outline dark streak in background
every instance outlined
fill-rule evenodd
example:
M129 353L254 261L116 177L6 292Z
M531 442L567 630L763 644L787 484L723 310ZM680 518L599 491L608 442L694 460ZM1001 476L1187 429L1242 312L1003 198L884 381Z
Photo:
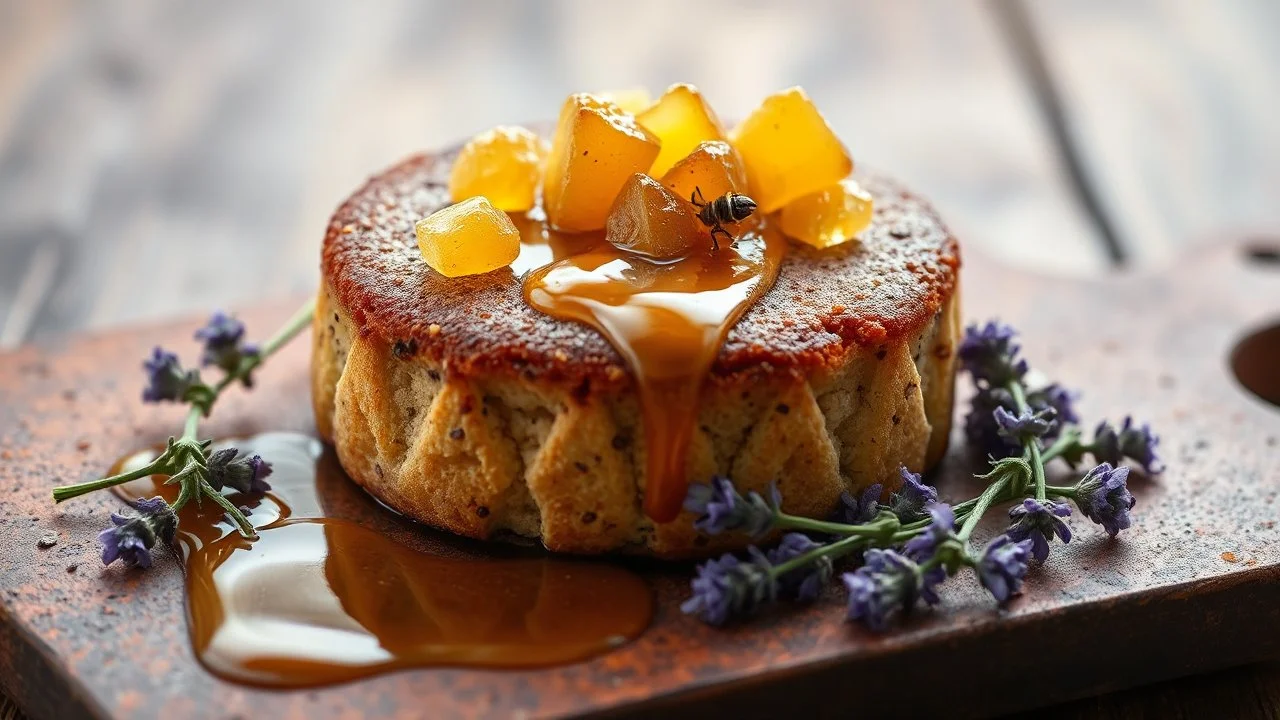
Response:
M1121 267L1126 263L1127 255L1113 223L1103 206L1097 188L1091 182L1085 169L1081 151L1070 129L1061 96L1046 59L1044 51L1022 0L990 0L990 5L1001 26L1018 62L1015 63L1025 75L1037 104L1051 132L1054 143L1078 200L1093 223L1113 264Z

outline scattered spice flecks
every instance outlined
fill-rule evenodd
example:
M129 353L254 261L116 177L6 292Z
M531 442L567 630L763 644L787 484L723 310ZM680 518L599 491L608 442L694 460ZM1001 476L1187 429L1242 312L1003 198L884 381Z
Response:
M1239 561L1239 560L1235 553L1230 551L1221 553L1221 558L1225 561L1231 563L1235 563Z

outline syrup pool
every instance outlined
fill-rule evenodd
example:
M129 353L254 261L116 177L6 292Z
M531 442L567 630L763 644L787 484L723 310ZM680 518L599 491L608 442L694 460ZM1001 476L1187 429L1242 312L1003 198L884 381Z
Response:
M295 687L336 683L397 669L432 666L522 668L571 663L608 651L640 635L648 625L654 608L651 590L638 575L612 564L551 557L504 546L483 546L441 537L378 508L343 474L335 458L314 438L290 433L270 433L235 442L242 451L260 454L273 463L272 491L260 498L232 497L234 503L247 505L260 538L252 542L240 536L212 502L184 507L175 544L186 571L187 615L195 655L210 671L229 680L262 686ZM157 476L120 486L124 496L176 498L176 488ZM149 450L121 460L115 472L141 466L154 455Z

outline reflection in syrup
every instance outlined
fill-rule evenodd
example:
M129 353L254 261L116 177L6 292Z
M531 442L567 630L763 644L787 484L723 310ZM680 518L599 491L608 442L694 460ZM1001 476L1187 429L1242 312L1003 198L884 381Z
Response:
M702 384L727 334L743 312L773 285L785 248L785 240L767 227L743 236L734 245L722 244L718 251L706 250L675 261L657 261L619 249L595 237L589 247L569 256L557 249L554 264L531 271L524 280L524 296L531 306L554 317L582 322L599 330L621 354L636 377L645 430L646 478L645 511L654 521L669 522L678 515L687 490L686 459L696 419Z
M653 596L642 579L625 569L597 562L552 559L544 555L513 556L509 548L478 556L393 518L391 533L375 531L344 517L368 516L371 503L343 476L336 460L311 437L275 432L235 443L243 450L259 453L273 463L272 491L262 498L233 497L233 502L247 504L260 537L252 542L239 535L212 502L184 507L176 543L187 571L187 603L190 632L197 657L214 673L230 680L266 686L291 687L340 682L394 669L439 665L485 667L534 667L575 661L601 653L641 634L651 618ZM162 495L172 502L177 490L156 477L121 486L127 497ZM149 452L121 460L120 470L147 462Z

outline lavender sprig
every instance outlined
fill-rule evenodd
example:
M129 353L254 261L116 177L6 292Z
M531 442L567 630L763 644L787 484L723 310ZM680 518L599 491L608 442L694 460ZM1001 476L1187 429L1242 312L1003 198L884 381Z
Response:
M1126 419L1118 429L1101 423L1092 442L1083 441L1074 404L1076 394L1053 382L1034 389L1025 384L1029 371L1011 328L994 322L969 328L958 352L961 365L973 378L977 389L965 427L970 442L990 455L989 471L979 476L987 485L978 497L951 505L938 502L939 492L905 467L899 470L900 485L886 506L879 503L882 488L877 484L858 493L843 492L835 521L818 521L783 513L781 494L771 487L768 500L756 492L740 493L729 478L716 477L710 485L692 487L686 508L701 515L694 524L705 533L747 531L760 538L775 530L795 530L767 553L751 546L744 561L731 554L703 565L694 584L694 596L684 608L717 625L789 596L812 600L833 577L834 561L865 550L863 566L841 576L849 595L847 616L875 630L885 630L896 615L905 615L920 602L937 603L937 586L967 566L1001 606L1019 593L1033 561L1047 562L1052 538L1070 542L1070 501L1112 536L1129 526L1135 501L1126 484L1130 469L1116 465L1126 458L1155 473L1162 468L1154 450L1159 439L1146 427ZM977 523L995 505L1014 500L1010 528L977 551L970 546ZM1057 457L1073 465L1089 452L1101 461L1073 486L1050 486L1046 480L1046 464Z
M274 336L257 348L244 342L244 325L222 312L215 313L207 326L196 332L196 338L204 342L204 364L222 367L225 376L214 385L205 384L195 370L183 370L175 355L157 347L144 365L148 382L142 398L148 402L170 401L187 403L189 407L182 435L169 438L164 450L154 460L134 470L88 482L54 488L53 499L58 502L153 475L167 475L166 484L178 484L178 494L171 506L159 497L134 503L141 514L135 517L112 514L112 526L99 535L106 565L118 559L128 565L148 568L157 539L170 542L178 524L177 513L189 502L207 498L219 505L245 538L257 538L256 532L243 511L221 492L226 487L248 495L266 492L270 487L265 481L272 466L257 455L243 456L234 447L211 452L211 441L198 439L200 418L208 415L220 394L235 381L250 386L250 373L309 325L314 311L314 300L303 306Z

